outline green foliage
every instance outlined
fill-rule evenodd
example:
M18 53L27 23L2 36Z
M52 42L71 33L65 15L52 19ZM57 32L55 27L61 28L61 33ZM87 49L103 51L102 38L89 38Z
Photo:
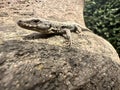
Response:
M120 57L120 12L119 14L120 10L120 0L86 0L85 11L85 21L87 26L97 34L105 38L106 39L114 46L117 51Z

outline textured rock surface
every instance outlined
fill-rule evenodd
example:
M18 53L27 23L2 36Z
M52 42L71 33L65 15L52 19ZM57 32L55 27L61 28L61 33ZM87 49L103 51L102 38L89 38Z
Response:
M26 16L26 17L30 17L30 16L46 18L51 20L66 21L74 21L83 25L84 25L83 12L83 2L84 4L83 0L12 0L14 1L8 0L3 0L3 4L2 2L1 7L4 7L5 5L5 8L1 8L1 11L7 11L7 13L11 16L16 16L18 18L19 16L17 15L21 15L22 17L22 18Z
M101 54L89 52L88 50L84 50L75 48L68 48L64 47L64 48L59 46L41 43L22 41L12 40L14 41L8 41L3 43L5 44L0 45L0 51L1 55L0 60L0 74L1 72L0 79L0 86L1 90L97 90L120 90L120 67L117 63L113 62L111 58Z
M42 17L50 19L54 19L59 21L61 20L63 21L70 20L78 22L84 26L84 22L82 12L83 4L82 6L83 0L60 0L45 0L9 0L5 0L0 3L0 90L120 90L120 63L119 58L116 52L112 46L106 41L102 38L90 32L84 32L87 37L82 37L72 32L73 41L74 39L73 44L71 48L67 47L65 43L64 43L66 39L62 36L56 35L47 36L20 28L16 25L16 21L21 18L38 17ZM74 13L76 14L66 14L64 13L69 13L69 11ZM74 2L78 3L78 6L75 6ZM53 5L48 3L57 3ZM65 7L67 11L63 12ZM62 9L59 7L63 5ZM47 4L49 5L47 9ZM69 9L71 5L70 11ZM77 11L71 10L73 9Z

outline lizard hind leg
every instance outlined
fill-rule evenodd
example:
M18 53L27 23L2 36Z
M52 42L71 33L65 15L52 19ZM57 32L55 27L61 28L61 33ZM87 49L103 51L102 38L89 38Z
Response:
M85 34L84 32L83 34L82 28L78 26L76 32L78 32L78 33L82 39L86 39L88 42L89 44L90 42Z
M84 33L82 32L82 28L79 26L77 26L76 33L78 33L79 34L82 39L84 35Z
M72 38L70 29L65 29L67 28L63 29L65 32L67 36L68 41L68 45L71 46L72 44Z

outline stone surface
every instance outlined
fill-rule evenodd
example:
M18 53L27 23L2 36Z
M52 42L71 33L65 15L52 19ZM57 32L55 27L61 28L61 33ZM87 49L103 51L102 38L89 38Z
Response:
M23 17L19 17L21 18L26 17L31 17L29 16L36 17L40 17L52 20L65 21L72 21L82 24L80 25L84 25L83 12L84 1L82 0L12 0L14 1L8 0L3 0L1 6L1 7L5 7L6 8L1 8L1 11L7 11L7 13L11 16L16 16L18 19L19 15Z
M49 19L61 20L63 21L70 20L78 22L84 26L84 23L82 11L83 5L83 0L62 0L60 3L60 0L21 0L3 0L0 4L0 90L120 90L120 61L118 55L115 50L107 41L100 37L88 31L84 32L85 36L86 37L82 37L75 33L72 33L73 40L73 44L70 48L65 43L65 36L55 35L42 35L36 32L31 31L23 29L17 26L16 21L21 18L38 17L43 17ZM81 7L80 11L75 11L71 9L70 12L74 12L76 16L69 14L65 16L65 13L69 13L69 10L62 13L63 9L59 6L67 7L65 8L75 7L74 1L78 3L78 6L76 6L76 10L79 10ZM48 8L46 7L48 3ZM58 4L58 8L56 8L57 6ZM43 7L41 8L38 7Z
M62 47L56 45L52 45L44 43L40 43L24 41L15 40L12 40L5 42L1 45L0 46L0 52L1 54L0 61L2 60L0 68L0 74L1 72L0 79L0 86L1 90L97 90L120 90L120 65L119 65L115 62L113 62L111 58L107 56L81 49L76 48L72 48Z

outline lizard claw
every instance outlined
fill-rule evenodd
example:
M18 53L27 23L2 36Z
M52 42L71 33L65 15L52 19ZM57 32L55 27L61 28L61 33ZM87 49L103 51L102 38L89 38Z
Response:
M67 40L66 42L65 40L65 47L67 44L67 47L70 47L72 44L73 43Z

